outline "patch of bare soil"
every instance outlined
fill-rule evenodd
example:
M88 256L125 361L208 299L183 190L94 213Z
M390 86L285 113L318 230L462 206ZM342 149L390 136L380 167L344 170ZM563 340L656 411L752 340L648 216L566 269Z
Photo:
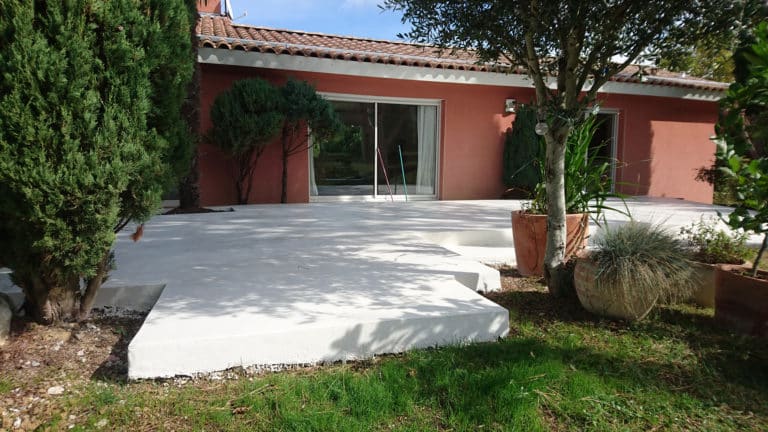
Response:
M508 309L514 314L521 318L529 319L540 324L559 321L591 321L596 318L583 309L577 299L568 297L560 298L553 297L549 292L542 277L527 277L520 275L516 268L509 266L492 266L500 271L502 289L497 292L488 292L485 297Z
M500 272L502 288L503 292L513 291L518 292L546 292L546 287L543 278L539 277L527 277L520 274L516 268L506 265L500 266L492 266Z
M131 314L111 315L101 311L94 311L92 318L85 323L65 323L53 326L42 326L23 318L15 318L12 323L10 343L0 349L0 430L35 430L41 420L48 418L62 409L55 399L73 390L78 384L91 379L113 382L125 382L127 374L127 346L141 326L147 314Z

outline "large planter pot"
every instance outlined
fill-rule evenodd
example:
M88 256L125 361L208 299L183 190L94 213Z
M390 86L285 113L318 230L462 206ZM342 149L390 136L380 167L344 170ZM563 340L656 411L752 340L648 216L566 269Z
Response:
M513 211L511 216L514 245L518 272L524 276L543 276L543 263L546 247L547 225L547 215L533 214L522 211ZM566 229L567 233L566 248L566 259L573 257L581 250L586 247L589 230L589 218L587 213L582 214L566 214Z
M750 271L748 266L732 265L718 265L715 274L715 320L720 323L734 330L752 335L766 337L768 336L768 271L758 271L759 277L755 278L743 273Z
M694 290L692 300L698 305L705 308L715 308L716 269L718 264L711 264L699 262L695 262L693 266L695 281L697 285ZM748 262L740 265L746 266L751 265Z
M588 254L583 253L578 256L574 274L574 284L579 301L586 310L597 315L629 321L637 321L643 319L652 309L658 300L658 296L651 298L640 295L634 291L635 287L631 286L631 282L618 281L614 284L601 283L597 278L597 269L595 263L589 258Z
M716 265L698 262L694 262L693 266L695 279L696 279L697 285L694 291L693 298L694 302L701 307L710 308L715 308L715 279Z

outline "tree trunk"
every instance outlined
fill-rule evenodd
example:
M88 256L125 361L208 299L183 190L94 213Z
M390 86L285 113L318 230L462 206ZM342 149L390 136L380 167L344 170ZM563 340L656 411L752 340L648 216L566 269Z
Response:
M78 314L80 301L79 279L75 278L60 285L51 286L40 278L36 276L30 276L23 279L21 287L25 295L25 310L37 323L48 324L64 320L70 320L76 318Z
M100 263L96 275L86 281L86 288L80 301L78 316L77 317L78 321L84 321L88 318L97 294L109 271L112 263L112 255L111 251L107 251Z
M283 132L282 149L282 169L281 192L281 203L287 203L287 192L288 170L287 166L288 162L288 144L286 141L287 139L285 127Z
M566 210L564 172L566 143L569 130L568 126L562 126L545 134L546 142L545 178L548 212L546 250L544 260L544 276L550 293L557 297L565 296L572 285L569 280L565 259L566 241Z
M179 207L185 209L200 208L200 199L198 183L199 177L198 154L196 149L193 153L189 174L180 180L178 189L179 195Z
M200 139L200 102L199 98L200 90L200 63L195 60L194 65L193 75L188 86L188 95L182 107L182 113L187 123L194 148L190 162L190 169L188 174L180 180L178 188L179 196L179 207L183 209L200 208L199 181L198 146ZM193 56L197 59L197 51L198 41L197 32L193 24L190 29L190 35L193 51Z
M287 203L287 184L288 178L287 174L288 170L287 169L288 157L286 152L283 152L282 162L283 166L282 171L282 180L281 199L281 203Z

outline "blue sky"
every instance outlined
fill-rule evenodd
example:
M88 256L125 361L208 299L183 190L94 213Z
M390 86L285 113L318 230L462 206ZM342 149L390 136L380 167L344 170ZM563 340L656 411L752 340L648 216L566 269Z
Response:
M408 31L408 27L400 23L401 16L390 11L381 11L377 6L382 0L231 0L233 15L236 19L247 10L247 16L237 19L236 22L254 25L295 30L392 40L397 40L396 33Z

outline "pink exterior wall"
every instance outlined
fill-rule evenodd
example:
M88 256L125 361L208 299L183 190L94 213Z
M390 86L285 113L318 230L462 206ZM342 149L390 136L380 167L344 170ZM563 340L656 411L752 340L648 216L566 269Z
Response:
M716 146L710 141L718 114L717 103L694 101L673 98L619 95L605 97L603 106L620 109L617 155L620 167L617 171L618 190L631 195L646 195L654 197L682 198L687 200L711 204L713 196L713 187L707 183L695 180L699 169L712 166Z
M310 82L321 92L387 97L437 99L442 101L441 137L439 162L438 198L445 200L468 199L496 199L505 191L501 179L504 133L511 125L515 115L504 114L504 100L510 98L523 102L531 101L533 89L492 86L436 83L222 66L203 64L201 70L201 125L203 132L210 127L209 109L215 97L238 79L261 77L280 84L290 77ZM708 140L717 116L716 104L669 98L615 95L603 98L603 107L619 109L619 130L617 155L621 161L617 176L618 181L632 183L619 189L629 194L682 198L703 202L712 202L712 186L694 180L697 169L710 164L715 147ZM200 190L202 205L225 205L235 203L235 193L226 156L213 146L204 144L200 148ZM279 203L281 173L280 148L277 142L269 146L258 163L250 202L257 203ZM293 155L289 162L288 202L307 202L309 198L308 152Z
M504 113L504 102L508 97L527 102L534 94L528 89L470 85L460 85L345 76L326 74L276 71L272 70L202 65L201 77L201 127L204 131L211 127L209 112L214 98L238 79L260 77L279 84L291 77L309 82L322 92L389 97L436 99L442 100L442 110L438 190L439 198L444 200L463 199L498 198L504 189L501 179L501 158L504 133L515 117ZM225 156L213 146L202 144L200 162L200 189L202 205L221 205L234 203L235 191L229 176ZM280 151L278 143L273 143L258 162L251 201L261 203L280 202ZM291 157L289 167L289 202L307 202L309 198L308 154L304 152Z

